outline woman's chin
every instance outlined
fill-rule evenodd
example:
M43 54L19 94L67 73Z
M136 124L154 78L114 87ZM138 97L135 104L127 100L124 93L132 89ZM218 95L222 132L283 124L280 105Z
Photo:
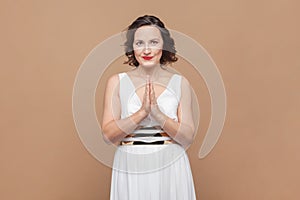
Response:
M141 65L142 66L148 68L156 66L159 66L159 63L157 63L149 61L144 61L146 62L142 62Z

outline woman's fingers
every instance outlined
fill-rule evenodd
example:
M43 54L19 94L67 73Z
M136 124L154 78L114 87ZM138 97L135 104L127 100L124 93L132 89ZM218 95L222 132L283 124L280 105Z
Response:
M143 98L143 103L142 108L148 113L150 113L152 109L152 106L155 109L154 107L157 106L157 102L155 94L154 85L152 81L151 82L149 77L147 77L145 88L145 92Z
M146 82L144 95L143 98L143 103L142 107L148 114L151 110L150 103L149 94L150 88L149 79L147 78Z
M151 88L150 95L150 101L152 105L158 104L156 102L155 92L154 89L154 85L152 81L150 84L151 85L150 90Z
M147 84L146 88L147 86L146 95L146 101L149 105L150 103L149 97L150 87L150 81L148 78L147 81L146 86Z
M144 98L144 101L146 101L148 92L149 92L148 81L147 79L145 86L145 90L143 98Z

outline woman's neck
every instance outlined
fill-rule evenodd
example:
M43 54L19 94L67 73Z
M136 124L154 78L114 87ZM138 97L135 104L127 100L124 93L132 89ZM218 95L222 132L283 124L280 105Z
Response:
M160 72L161 70L160 66L158 65L155 66L147 68L149 67L146 67L140 66L137 68L137 72L140 77L144 79L146 79L148 75L150 78L150 80L157 80Z

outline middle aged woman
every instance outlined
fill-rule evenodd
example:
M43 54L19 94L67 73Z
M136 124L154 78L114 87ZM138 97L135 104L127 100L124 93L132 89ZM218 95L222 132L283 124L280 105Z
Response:
M159 18L149 15L145 15L136 19L127 29L127 40L125 44L126 55L129 59L124 63L135 67L131 70L112 75L109 79L106 86L102 126L104 139L109 143L117 145L117 149L115 153L112 174L110 200L116 200L188 200L196 199L194 184L189 161L185 148L192 143L195 130L192 116L191 95L190 85L186 78L169 70L167 65L177 61L174 41L163 23Z

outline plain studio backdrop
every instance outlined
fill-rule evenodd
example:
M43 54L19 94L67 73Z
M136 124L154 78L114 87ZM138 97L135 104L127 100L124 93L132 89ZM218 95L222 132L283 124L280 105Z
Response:
M19 200L102 200L109 199L111 169L96 160L87 150L79 138L74 124L72 112L72 90L77 71L84 59L95 46L109 37L122 31L136 18L145 14L152 14L160 18L168 28L184 33L194 39L206 49L217 65L224 81L227 97L227 113L223 131L216 146L210 154L203 159L198 159L198 152L208 127L211 113L210 97L202 77L196 75L190 66L184 59L180 59L173 68L187 77L196 93L201 111L201 119L195 141L187 151L190 159L198 200L296 200L300 198L299 184L300 180L300 141L299 127L300 99L300 66L299 53L300 43L299 10L300 2L293 0L280 0L248 1L242 0L220 1L160 1L154 0L149 2L133 1L42 1L15 1L1 0L0 5L1 39L1 85L0 111L1 115L0 162L0 199ZM97 89L96 102L97 115L100 122L102 113L102 100L105 83L109 74L131 69L123 64L124 56L113 62L102 78Z

